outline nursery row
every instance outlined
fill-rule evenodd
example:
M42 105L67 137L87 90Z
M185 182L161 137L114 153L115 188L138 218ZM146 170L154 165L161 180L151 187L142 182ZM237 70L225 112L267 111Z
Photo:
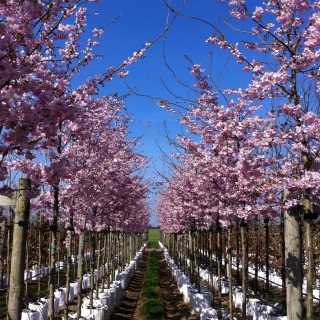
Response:
M7 71L0 74L1 125L0 132L0 205L7 207L0 214L0 279L6 295L8 319L20 319L22 308L28 306L29 300L40 296L47 290L50 320L54 318L54 291L65 281L67 298L70 290L69 282L71 278L82 279L83 264L88 272L91 268L98 269L116 256L122 272L129 254L124 247L130 234L133 255L140 241L136 239L149 227L149 215L147 199L148 186L145 177L146 157L136 151L139 138L130 137L129 124L133 119L129 116L122 98L107 91L99 91L114 75L125 76L130 65L142 58L151 41L135 52L117 67L99 64L99 70L89 69L96 59L103 59L103 54L95 52L107 23L100 27L94 24L90 33L87 26L88 8L96 13L97 5L92 1L63 0L53 1L42 0L36 1L3 1L0 6L1 26L1 50L0 68ZM84 259L84 252L91 252L90 259ZM60 263L66 265L66 273L60 270ZM48 284L39 280L48 274ZM112 241L122 243L115 247L111 245ZM99 253L110 250L108 255ZM83 77L86 67L88 74ZM36 290L33 284L38 281ZM81 297L81 285L78 290Z
M0 224L0 288L1 292L0 313L4 316L7 308L15 297L17 290L13 290L17 284L16 274L20 274L21 288L20 295L17 302L24 310L17 318L23 315L28 316L32 315L37 319L40 306L39 319L53 318L56 313L61 312L67 320L71 311L78 319L85 315L84 306L89 305L91 309L100 304L94 300L102 296L106 299L112 299L107 303L103 302L103 309L113 310L113 304L119 304L122 294L115 289L115 297L111 293L112 285L117 281L121 281L121 288L125 289L128 284L140 257L139 251L143 246L147 233L141 233L129 234L114 227L108 227L98 232L83 229L77 234L70 228L64 228L62 224L56 228L57 240L54 256L54 268L50 266L52 244L51 240L53 228L50 221L46 220L39 214L32 217L26 230L25 255L21 264L15 265L13 255L15 249L14 232L19 228L25 228L17 223L8 223L8 219L15 222L14 211L10 210L9 214L5 216ZM90 297L86 301L84 295ZM101 319L96 315L96 319Z
M267 319L272 320L284 320L288 317L284 315L284 311L281 304L274 302L268 303L262 296L258 299L254 297L253 291L249 291L245 299L246 303L244 307L241 303L243 296L242 290L236 285L236 280L232 279L231 286L227 285L227 288L223 288L222 293L228 294L231 299L231 304L229 304L229 308L218 305L214 305L213 298L216 291L221 290L221 284L216 274L216 270L210 273L210 278L213 279L213 285L210 291L208 286L202 285L198 287L190 282L190 277L187 275L179 268L174 259L172 259L166 247L159 241L160 246L164 249L165 256L170 268L171 272L174 277L183 296L185 302L189 304L193 312L198 315L201 320L232 319L234 308L245 308L246 314L256 320L263 320ZM203 273L200 273L199 277L202 277Z
M232 262L232 256L238 257L238 269L241 274L243 300L246 296L248 264L253 262L256 282L260 271L264 268L268 295L273 270L279 273L286 290L286 310L289 319L301 319L314 320L314 293L318 263L318 230L320 163L319 65L320 61L319 48L319 21L314 18L319 16L319 1L264 1L226 0L218 11L225 14L222 25L209 20L197 19L212 26L211 34L206 41L212 48L213 58L207 66L189 60L191 64L190 71L195 80L195 94L184 101L187 105L179 109L176 102L162 100L160 105L169 111L179 115L182 131L175 139L169 140L179 150L165 160L170 166L161 186L157 210L160 228L166 233L192 234L192 238L200 233L199 228L215 228L217 248L215 252L219 280L225 268L232 274L231 262L222 267L222 260ZM248 236L247 226L253 226L256 218L262 226L255 231L253 227ZM278 230L272 234L269 223L278 224ZM238 241L231 243L232 233L238 234ZM224 64L219 60L220 54L226 58ZM201 259L198 255L189 260ZM230 71L223 74L226 67ZM228 239L223 238L228 232Z
M217 296L218 304L217 308L221 307L221 297L229 294L229 308L232 317L232 308L240 307L244 320L247 315L249 298L260 298L260 302L268 304L277 302L281 304L277 311L284 316L292 304L287 304L287 291L288 273L285 258L285 242L282 221L270 221L266 219L259 219L255 218L249 226L238 223L231 224L227 227L192 227L189 232L173 233L161 233L161 241L165 246L181 272L189 277L190 284L194 285L196 292L200 292L202 280L206 281L212 289L211 293ZM320 275L319 250L313 250L313 287L312 293L314 306L318 306L320 299ZM300 290L306 300L307 286L306 278L308 262L303 249L303 271L304 279ZM318 247L319 224L313 224L314 248Z

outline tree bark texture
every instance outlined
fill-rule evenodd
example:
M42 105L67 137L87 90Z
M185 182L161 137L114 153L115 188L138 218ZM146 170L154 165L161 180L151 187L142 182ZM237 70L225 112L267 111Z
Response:
M303 304L302 293L302 280L303 282L302 273L301 246L301 241L299 219L299 211L298 207L294 207L284 212L285 245L285 255L286 277L286 290L287 314L288 320L297 320L302 319L302 308ZM289 195L289 191L285 189L284 196L284 200Z
M23 306L23 292L25 263L26 251L26 243L28 226L30 211L30 199L26 195L26 190L30 188L31 183L29 179L20 178L18 184L18 189L16 193L16 210L13 233L12 256L11 261L10 284L9 288L8 311L8 319L16 320L20 320Z

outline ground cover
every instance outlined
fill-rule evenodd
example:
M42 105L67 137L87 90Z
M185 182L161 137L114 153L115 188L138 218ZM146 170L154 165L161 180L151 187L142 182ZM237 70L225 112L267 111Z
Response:
M158 243L160 239L160 230L158 229L149 229L149 236L150 248L157 248L159 247Z
M126 292L126 296L123 302L116 312L111 316L111 320L126 320L124 319L139 320L145 319L154 320L166 319L179 320L194 320L198 317L191 314L189 306L183 302L183 297L180 293L174 279L171 275L170 270L163 254L163 250L158 248L158 243L160 235L159 229L149 229L149 245L129 286ZM139 274L139 281L135 278L137 271ZM147 260L148 262L148 270L147 267Z
M159 319L160 320L165 319L165 314L164 309L160 295L159 288L160 283L159 278L159 268L157 256L156 251L152 250L154 251L150 251L147 271L145 275L141 298L142 298L143 304L140 310L140 314L143 319L151 320L155 320Z

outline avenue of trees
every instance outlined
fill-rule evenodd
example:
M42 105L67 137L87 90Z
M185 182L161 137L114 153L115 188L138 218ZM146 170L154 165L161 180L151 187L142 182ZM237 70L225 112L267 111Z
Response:
M245 86L241 80L237 89L232 88L222 89L213 81L209 72L190 60L196 99L187 109L179 109L165 100L158 101L160 106L181 115L181 123L187 133L177 136L176 143L182 152L174 155L171 171L161 188L156 209L160 228L164 234L191 234L198 228L217 229L217 243L221 242L221 227L236 225L240 229L241 243L245 243L247 226L258 221L267 225L271 221L284 229L284 267L286 271L287 309L289 319L302 319L303 308L302 285L304 275L307 280L306 319L313 320L314 232L319 202L320 130L320 0L269 0L265 1L223 0L231 15L225 23L229 26L228 33L210 21L214 33L206 39L209 46L227 51L246 75L251 75L251 82ZM145 51L166 32L181 12L166 2L173 17L156 40L148 42L117 67L105 65L99 74L94 74L75 86L84 69L89 70L91 61L104 58L94 53L105 28L95 28L89 37L85 39L87 0L0 0L0 122L0 169L1 195L12 198L31 199L30 211L50 227L49 273L50 316L53 320L53 296L58 243L60 243L57 227L69 228L65 241L67 248L75 232L81 245L84 230L94 232L96 238L105 229L130 234L141 234L149 227L148 186L145 177L147 158L137 152L138 139L129 139L128 123L132 120L126 113L124 101L115 94L105 96L99 95L99 89L111 81L113 76L127 77L129 66L144 57ZM3 226L18 226L23 230L22 237L27 237L28 221L10 219L11 209L2 213ZM21 298L17 309L9 298L9 316L14 319L22 310ZM242 248L243 293L247 289L245 269L246 261L246 246ZM21 202L17 199L16 216L28 209L29 201ZM8 253L12 235L8 227ZM23 184L19 187L17 177L24 177ZM230 244L228 250L228 260L232 260ZM22 261L20 275L26 269ZM5 267L9 267L10 256Z

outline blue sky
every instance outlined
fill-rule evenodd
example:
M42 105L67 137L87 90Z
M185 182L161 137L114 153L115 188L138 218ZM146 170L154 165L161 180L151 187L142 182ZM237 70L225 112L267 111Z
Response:
M196 20L181 17L177 17L167 33L152 46L147 51L144 59L129 67L129 76L124 80L115 76L113 80L105 85L100 92L103 96L116 93L120 96L128 92L127 84L130 88L138 87L138 95L146 95L150 97L133 95L127 97L125 101L128 111L135 120L130 129L133 136L142 136L140 152L150 158L157 170L161 171L163 166L157 143L168 155L175 150L170 148L168 141L163 135L164 131L163 121L165 120L171 137L181 132L182 128L176 120L178 116L167 112L156 104L160 98L173 102L178 102L182 100L172 96L160 81L159 76L173 93L184 98L194 99L192 91L178 83L164 63L163 52L165 42L166 59L179 80L192 87L194 80L188 69L191 65L183 56L187 55L194 63L201 63L208 71L212 59L212 65L211 74L215 80L223 69L220 85L224 87L239 87L243 80L243 74L240 68L235 68L234 57L228 59L227 53L216 48L210 53L213 47L204 41L215 31L210 25ZM163 0L102 0L97 4L91 3L86 11L89 15L87 28L88 32L84 36L89 37L93 28L101 26L120 16L116 22L106 27L95 53L103 54L105 58L94 63L81 74L83 79L98 72L103 73L107 67L113 66L117 67L135 51L136 51L149 40L153 40L165 29L167 19L173 18L173 13L169 13ZM188 0L181 12L186 15L197 17L219 26L225 31L224 19L228 17L228 6L215 0ZM172 0L171 5L177 9L184 2L181 0ZM150 164L149 176L159 180ZM93 13L96 8L98 14Z

